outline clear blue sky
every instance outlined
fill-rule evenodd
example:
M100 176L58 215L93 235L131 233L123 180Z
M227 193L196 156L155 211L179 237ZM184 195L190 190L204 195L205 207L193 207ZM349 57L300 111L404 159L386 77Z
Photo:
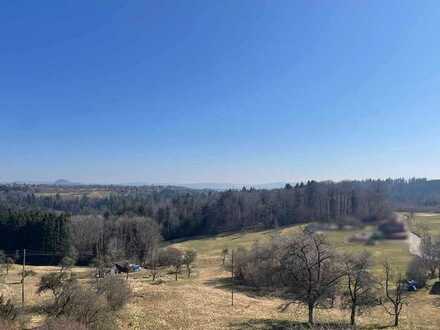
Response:
M440 177L440 5L438 1L235 1L77 1L2 1L0 12L0 181L68 179L85 182L116 183L139 181L159 183L220 182L253 183L307 179L341 179L375 177Z

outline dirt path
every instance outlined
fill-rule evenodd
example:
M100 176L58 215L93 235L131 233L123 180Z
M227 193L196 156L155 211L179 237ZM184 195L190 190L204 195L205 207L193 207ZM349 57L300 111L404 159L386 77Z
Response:
M421 238L415 234L411 232L408 232L408 237L407 241L409 248L409 252L413 255L421 257L421 255L422 255L420 246L421 244Z
M408 235L407 242L410 254L420 257L422 253L421 252L421 240L420 236L417 235L409 230L408 229L407 234ZM402 221L406 223L407 223L408 220L406 216L402 216L401 214L397 214L398 218Z

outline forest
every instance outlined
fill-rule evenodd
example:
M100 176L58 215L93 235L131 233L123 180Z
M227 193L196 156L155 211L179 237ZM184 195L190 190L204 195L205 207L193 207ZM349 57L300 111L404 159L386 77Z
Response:
M364 222L374 223L389 218L394 210L415 210L436 209L440 206L439 182L422 179L368 180L364 181L322 182L310 181L293 185L287 184L283 189L261 190L250 188L224 191L196 190L178 187L144 186L140 187L120 186L79 186L64 188L42 185L0 185L0 249L11 252L25 248L40 252L57 252L57 256L39 256L35 262L55 262L74 251L80 260L89 261L101 254L112 255L124 250L122 257L145 260L142 249L136 246L135 242L156 242L161 238L166 240L199 235L208 235L252 229L266 229L313 221L355 223ZM106 193L99 195L93 194L98 190ZM139 237L147 234L152 237Z

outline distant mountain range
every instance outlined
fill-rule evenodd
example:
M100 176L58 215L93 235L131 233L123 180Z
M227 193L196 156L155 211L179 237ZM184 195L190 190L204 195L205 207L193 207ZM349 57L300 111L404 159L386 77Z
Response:
M239 190L244 187L248 188L263 189L274 189L281 188L285 186L286 182L276 182L260 184L250 184L228 183L218 183L214 182L198 183L184 183L180 184L172 183L157 183L135 182L127 183L116 184L114 185L139 186L151 185L154 186L166 186L183 187L193 189L203 189L221 191L231 189L235 190ZM16 181L11 183L22 184L40 184L60 186L71 186L88 185L84 183L74 182L64 179L59 179L53 182L45 181ZM95 184L88 184L93 185Z

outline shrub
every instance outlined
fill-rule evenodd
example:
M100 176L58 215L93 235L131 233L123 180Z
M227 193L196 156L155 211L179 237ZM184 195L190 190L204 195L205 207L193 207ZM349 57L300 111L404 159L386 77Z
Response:
M108 304L104 296L87 287L81 286L76 282L67 282L58 301L56 316L62 316L70 320L76 321L86 326L87 329L112 329L114 326L114 317Z
M68 256L64 256L66 257L63 257L59 264L61 267L61 272L68 270L74 266L76 262L76 260L74 257Z
M127 282L127 281L115 276L108 276L100 281L98 291L98 293L104 295L111 310L115 311L121 309L128 301L131 295L131 290Z
M49 291L53 294L53 295L57 300L63 289L63 286L68 279L69 275L63 272L62 272L60 273L52 273L46 274L41 277L37 292L39 294Z
M371 235L370 239L375 241L379 240L383 240L385 238L384 234L380 231L376 231Z
M176 282L177 280L183 264L184 253L178 249L171 247L161 251L159 255L159 261L160 265L165 266L170 266L173 268L173 272L175 275Z
M14 304L12 303L10 299L6 299L3 295L0 295L0 319L3 320L7 321L11 321L15 320L18 314L18 310Z
M89 327L96 326L103 318L107 316L108 307L104 297L97 294L97 293L80 286L76 286L73 290L72 294L69 295L70 299L66 300L66 304L63 305L63 313L69 317Z
M121 296L126 297L121 285L109 284L105 284L106 291L98 292L90 287L82 285L74 278L70 277L65 273L57 273L46 274L41 280L38 291L40 293L48 291L53 292L54 300L46 311L55 319L47 324L45 329L65 329L58 324L63 324L60 317L70 326L75 324L74 321L79 323L88 329L112 329L114 326L114 316L111 309L121 304Z
M32 270L25 270L23 273L23 271L19 273L19 276L22 277L31 277L36 275L36 272Z
M184 253L178 249L171 247L170 247L160 251L159 256L159 264L162 266L174 266L178 264L182 264L183 263L183 259Z
M191 272L191 267L192 265L195 261L197 257L197 252L194 250L190 249L190 250L185 251L183 258L183 265L184 263L187 269L187 275L189 279Z
M426 287L426 283L429 277L429 270L426 265L420 257L414 257L409 264L407 268L406 275L407 279L409 280L413 280L415 281L418 288Z

